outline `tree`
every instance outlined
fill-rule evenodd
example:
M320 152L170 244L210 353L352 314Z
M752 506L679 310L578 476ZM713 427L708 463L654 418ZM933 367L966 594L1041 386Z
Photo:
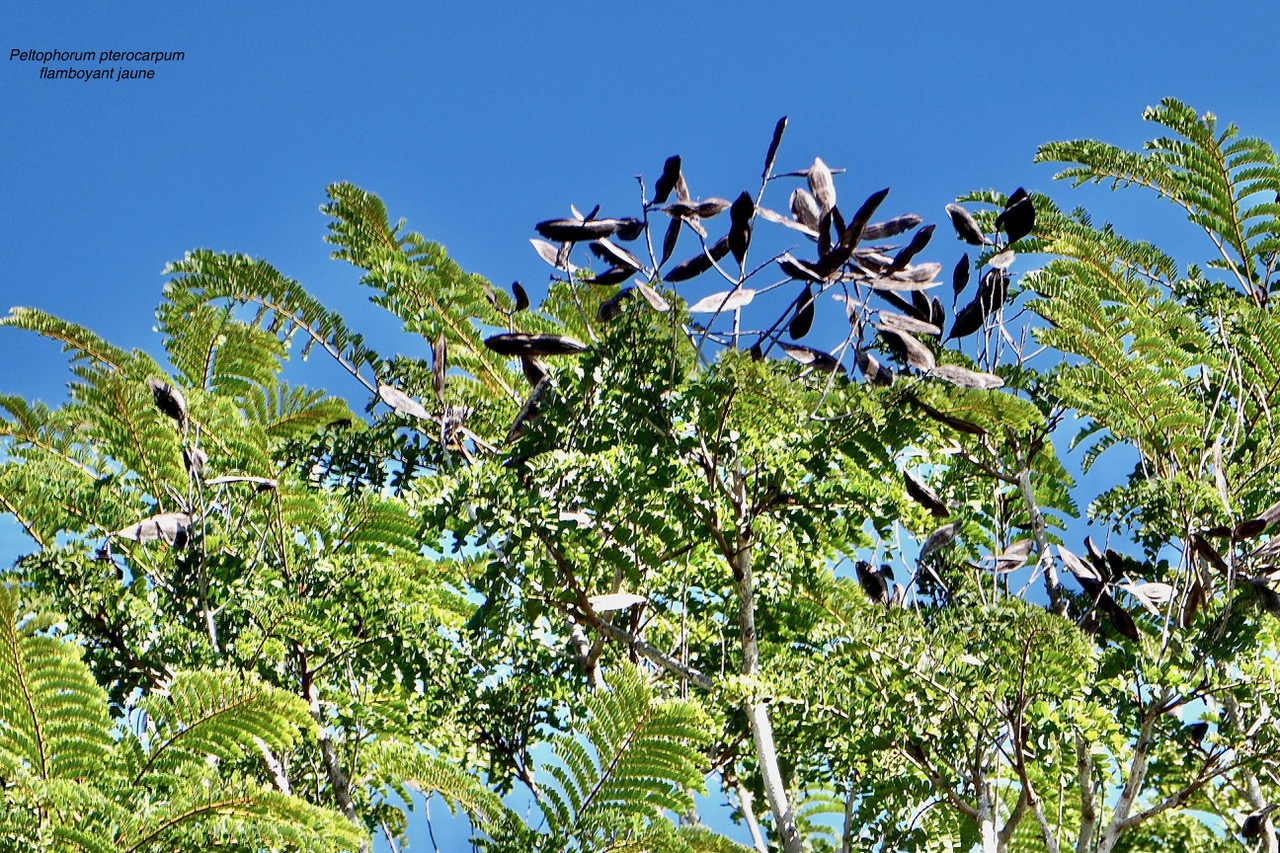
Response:
M1149 185L1184 208L1209 236L1220 281L1059 207L1042 194L978 192L945 209L958 238L972 246L951 273L954 294L973 293L950 321L935 288L943 264L917 261L936 231L913 213L877 219L886 190L841 213L833 173L820 158L796 172L775 171L786 120L777 123L756 192L694 199L678 156L642 189L637 217L582 216L539 223L535 249L556 272L539 304L518 284L510 297L457 267L440 247L392 222L378 198L343 183L329 188L330 240L382 305L431 346L432 359L386 358L302 288L262 261L199 250L174 263L158 318L173 372L36 309L15 309L5 321L64 342L76 363L69 401L58 410L6 397L0 497L40 546L10 576L67 623L120 717L183 671L242 671L306 704L314 737L271 742L242 771L393 839L404 825L390 795L413 783L463 806L489 849L730 849L733 843L697 827L688 792L714 773L758 849L1143 849L1162 843L1214 850L1236 826L1275 849L1266 793L1275 741L1270 539L1257 543L1278 517L1270 417L1279 371L1270 311L1280 204L1251 202L1280 188L1275 152L1171 101L1147 115L1178 135L1138 154L1091 142L1047 144L1039 158L1071 163L1064 177ZM1101 545L1063 546L1078 504L1057 447L1070 415L1085 419L1086 465L1129 446L1139 466L1089 508ZM280 382L278 372L296 340L303 356L318 346L369 392L368 423L335 398ZM830 351L799 343L835 303L849 331ZM519 783L545 819L527 826L496 799ZM1044 268L1018 278L1009 269L1030 252L1051 256ZM817 250L773 246L764 222ZM763 205L790 179L789 217ZM559 760L547 765L531 753L546 742Z

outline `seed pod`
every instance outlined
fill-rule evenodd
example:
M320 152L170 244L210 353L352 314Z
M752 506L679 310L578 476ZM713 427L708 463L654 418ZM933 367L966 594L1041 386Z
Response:
M555 244L535 238L531 238L530 242L540 257L547 263L555 268L565 270L571 273L575 272L576 268L567 263L567 254L564 250L566 245Z
M419 419L427 419L430 415L423 406L402 390L386 384L378 384L378 394L381 400L394 410L396 414L407 415Z
M670 258L676 247L682 224L682 220L678 218L673 218L667 228L663 239L662 248L662 255L658 266L664 265Z
M838 372L845 374L846 370L840 362L828 353L809 347L797 344L790 344L780 343L779 345L785 354L800 363L813 369L825 372Z
M147 384L152 394L153 400L158 410L167 417L177 422L180 431L185 432L187 420L187 407L185 399L181 392L175 387L159 379L149 378Z
M433 344L432 350L433 356L433 382L436 395L439 401L443 402L444 393L447 371L447 339L442 331ZM512 287L521 287L517 281ZM525 302L527 308L528 301L526 295Z
M621 315L622 311L622 302L632 296L634 292L634 287L626 287L611 297L601 302L597 314L597 320L601 323L607 323Z
M969 282L970 276L970 264L969 255L965 253L955 267L953 271L953 292L956 297L962 292Z
M728 200L717 197L713 197L698 203L695 207L695 215L702 219L713 218L721 213L725 210L730 208L731 204Z
M629 278L634 274L635 270L625 267L616 267L598 274L587 280L591 284L601 286L611 286L619 284Z
M788 120L788 116L783 116L776 123L767 152L762 173L762 179L767 179L773 167L775 160Z
M616 235L619 240L628 242L636 240L644 233L645 223L641 220L634 218L625 218L620 220L614 220L617 224Z
M925 372L932 370L936 364L934 355L928 347L909 333L877 326L877 330L891 351L904 363Z
M620 220L612 219L588 221L581 221L574 219L556 219L540 222L534 227L543 237L552 242L579 242L611 236L618 231L621 224Z
M870 240L881 240L910 230L921 224L923 218L916 214L904 214L882 222L869 224L864 230L863 239Z
M1257 838L1262 834L1268 815L1278 807L1275 805L1267 805L1267 806L1248 815L1243 822L1241 830L1242 836L1247 839L1252 839Z
M747 288L738 288L734 290L716 292L707 296L687 308L690 313L718 313L735 310L749 304L757 291Z
M910 294L914 311L912 312L913 316L928 318L931 314L931 310L929 296L921 290L914 290Z
M939 378L961 387L980 390L991 390L1002 387L1005 383L1002 378L994 374L975 371L958 365L950 364L936 366L927 372L929 376Z
M790 336L794 341L804 337L811 329L815 313L815 300L810 286L806 284L805 291L798 301L795 313L788 330Z
M203 450L195 449L183 448L182 453L182 457L184 465L190 476L194 479L199 479L202 475L203 471L208 459L207 455Z
M924 507L935 519L943 519L951 515L951 511L938 495L938 494L907 471L902 471L902 477L906 484L906 491L913 501Z
M991 242L982 232L976 220L968 210L957 204L946 204L946 210L959 237L969 244L978 246L987 245Z
M1033 204L1030 198L1023 189L1019 188L1010 199L1009 203L996 219L996 227L1001 228L1006 232L1007 240L1006 245L1014 243L1031 233L1034 227L1035 219L1035 212Z
M681 172L681 159L679 155L674 155L665 160L662 172L654 186L653 204L661 204L665 202L675 188Z
M886 188L869 196L840 235L839 242L814 266L822 275L832 275L852 257L855 247L861 239L863 231L879 206L888 194L890 189Z
M928 322L932 325L940 329L944 327L946 322L946 312L941 300L937 297L933 297L930 301L930 310Z
M627 267L634 271L642 269L642 263L634 254L612 243L605 237L590 244L590 250L597 257L609 263L615 267Z
M644 283L636 283L636 290L640 293L653 309L661 313L667 313L670 309L670 305L655 289Z
M541 380L547 376L546 371L542 363L535 358L523 355L520 359L523 373L531 387L536 387Z
M740 265L744 262L747 250L750 242L754 209L754 203L751 196L744 190L733 203L730 209L731 221L729 235L730 250Z
M892 370L884 366L869 353L859 349L855 355L855 362L866 379L873 385L887 387L893 384L895 376Z
M1012 265L1016 259L1016 252L1011 250L1007 250L992 257L988 260L988 264L991 268L1002 271L1007 271Z
M544 356L578 354L585 351L588 347L571 337L551 334L502 333L491 336L484 341L486 347L502 356Z
M162 541L174 548L183 548L189 539L188 532L193 522L192 516L184 512L171 512L151 516L125 528L115 531L109 535L144 543L150 541Z
M678 265L663 276L664 280L673 283L684 281L690 279L711 269L713 260L718 261L729 253L729 242L727 234L706 250Z
M530 305L530 301L527 293L518 280L512 283L512 289L514 296L514 311L519 312L527 309Z
M871 601L878 604L888 603L889 598L889 589L885 576L874 570L869 562L859 561L854 565L861 588Z
M914 317L880 310L879 314L880 322L876 328L900 332L905 332L915 334L924 334L936 336L941 334L941 329L934 325L919 320Z
M809 191L817 202L821 212L826 213L836 204L836 195L831 171L821 158L816 157L808 172L808 179Z
M931 224L919 229L912 237L908 245L898 252L887 272L892 273L905 269L913 257L926 247L935 229L935 225Z
M952 543L962 527L960 522L956 521L940 527L933 531L927 538L921 548L917 560L919 564L931 555Z
M824 281L809 265L795 258L789 253L785 253L776 260L782 270L796 280L818 283Z
M823 213L818 203L810 193L803 189L799 188L792 192L790 197L789 208L794 220L817 232Z

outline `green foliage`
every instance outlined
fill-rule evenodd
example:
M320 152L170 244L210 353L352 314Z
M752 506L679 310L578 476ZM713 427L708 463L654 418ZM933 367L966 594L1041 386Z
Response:
M0 822L0 839L12 850L80 850L92 853L169 850L201 843L305 851L348 850L361 843L362 835L341 816L266 787L237 767L245 754L288 747L313 724L301 700L235 673L197 672L175 674L166 691L155 693L127 710L129 717L145 723L142 736L108 722L106 697L79 656L78 647L55 635L50 619L26 612L15 588L0 585L0 764L3 780L4 817Z

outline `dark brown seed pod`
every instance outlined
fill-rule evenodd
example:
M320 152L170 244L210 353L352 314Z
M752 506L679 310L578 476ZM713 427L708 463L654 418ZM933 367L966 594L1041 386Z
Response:
M182 458L186 469L192 478L199 479L202 475L203 471L208 459L207 455L203 450L195 449L183 448L182 453Z
M675 250L681 230L682 224L682 220L678 218L673 218L669 224L664 235L662 246L662 255L659 262L659 266L666 264Z
M833 211L826 211L819 220L818 227L817 248L820 259L831 252L833 245L832 231Z
M1098 600L1098 611L1104 615L1121 636L1134 642L1138 641L1140 637L1139 631L1131 616L1108 593L1103 592Z
M531 387L535 387L547 376L545 368L540 361L535 358L523 355L520 359L523 373Z
M1270 813L1276 809L1277 805L1267 805L1267 806L1248 815L1243 822L1241 830L1241 835L1247 839L1258 838L1262 833L1265 827L1266 820Z
M598 274L587 280L591 284L601 286L611 286L619 284L628 279L635 273L635 270L625 267L616 267Z
M809 191L817 202L821 212L825 213L835 206L836 200L835 190L831 171L821 158L816 158L808 171L808 179Z
M878 325L877 329L881 338L885 341L886 345L901 362L924 372L929 372L936 366L935 358L931 350L924 344L909 333L888 328Z
M789 208L794 220L815 231L819 230L819 226L823 213L818 203L810 193L803 189L799 188L792 192L790 197Z
M792 278L802 281L817 283L824 281L811 266L795 258L789 253L785 253L776 260L782 270Z
M898 271L905 269L913 257L926 247L935 229L932 223L917 230L908 244L896 254L887 272L891 274Z
M533 423L540 415L540 405L542 398L548 392L551 382L550 377L543 377L532 390L513 423L506 437L506 443L510 443L523 435L526 425Z
M796 361L813 369L825 372L836 372L845 373L846 369L840 362L828 353L809 347L797 344L780 343L779 345L786 355Z
M956 297L963 291L969 282L971 269L969 255L965 253L955 267L953 271L953 292Z
M176 422L180 431L185 432L187 421L187 405L183 395L177 388L159 379L149 378L147 384L152 394L153 400L157 408L162 414Z
M864 230L862 238L866 240L881 240L910 230L918 226L923 222L923 218L916 214L904 214L882 222L869 224Z
M890 189L885 188L869 196L843 231L838 242L815 266L821 274L829 276L833 274L851 258L857 244L861 239L863 231L878 208L888 194Z
M653 204L663 204L675 188L679 179L681 171L681 159L679 155L674 155L665 160L662 172L654 186Z
M950 510L936 493L921 481L908 472L903 472L907 494L915 501L925 508L934 518L944 519L950 516Z
M617 223L616 235L617 239L628 242L636 240L644 233L645 223L641 220L634 218L625 218L620 220L613 220Z
M870 563L863 561L859 561L855 564L855 568L861 588L871 601L878 604L885 604L889 599L889 590L888 583L884 575L874 570Z
M1018 187L1008 198L1003 208L1007 209L1011 207L1024 199L1029 198L1028 194L1023 187Z
M804 337L811 329L815 313L815 299L813 295L811 286L806 285L804 292L798 301L794 317L790 323L788 331L790 337L794 340L798 340Z
M527 309L530 305L530 301L527 293L519 281L515 281L512 285L512 289L514 297L514 311L519 312Z
M755 207L754 202L749 193L743 191L730 207L730 217L731 221L729 235L730 250L740 265L744 262L751 236L753 215Z
M1007 238L1006 245L1014 243L1031 233L1035 223L1035 210L1031 200L1023 190L1021 198L1006 208L996 219L996 227L1005 231Z
M694 212L697 217L704 219L712 218L730 208L731 204L728 200L717 197L712 197L696 204Z
M575 219L557 219L539 222L535 228L543 237L552 242L581 242L610 236L618 232L621 222L615 219L587 221L579 221Z
M832 236L833 241L838 241L840 236L846 228L846 223L838 206L833 205L830 211L831 220Z
M489 337L485 341L486 347L502 356L545 356L577 354L587 350L587 346L568 336L549 334L501 333Z
M676 283L690 279L711 269L713 260L719 262L729 251L729 240L727 235L719 240L706 251L700 253L673 268L663 276L665 281Z
M433 373L433 382L435 393L439 401L443 402L447 371L447 339L442 331L433 343L432 348L433 361L432 365ZM521 287L517 281L512 287ZM522 287L516 298L518 298L523 291ZM526 295L525 304L527 308L528 302Z
M900 311L909 316L922 322L927 322L928 318L919 314L912 302L905 299L897 293L890 290L879 290L875 292Z
M606 237L591 243L589 247L594 255L615 267L627 267L634 271L640 270L642 265L639 259L632 253L612 243Z
M946 312L941 300L937 297L933 297L930 301L930 310L928 322L932 325L940 329L944 327L946 322Z
M762 173L762 179L767 179L773 168L776 157L788 120L788 116L783 116L776 123L767 152Z
M633 295L634 287L626 287L611 297L601 302L597 314L597 320L601 323L607 323L621 315L622 311L622 303Z
M1208 732L1210 725L1206 722L1196 722L1188 725L1184 727L1184 731L1191 742L1198 745L1202 743Z
M910 295L914 310L911 314L916 317L926 318L931 316L930 300L928 294L921 290L911 291Z
M946 205L946 211L960 239L972 245L982 246L990 244L990 240L983 234L976 220L968 210L957 204L952 203Z
M895 378L894 372L880 363L874 356L862 350L858 350L855 354L855 362L867 381L874 385L885 387L891 386Z

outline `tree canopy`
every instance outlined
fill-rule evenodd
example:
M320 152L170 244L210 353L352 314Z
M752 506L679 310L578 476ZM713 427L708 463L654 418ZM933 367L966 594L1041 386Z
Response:
M783 172L786 119L777 122L758 176L740 194L694 195L677 155L641 185L637 210L579 213L538 223L532 248L552 270L548 288L493 288L352 184L328 187L328 242L427 357L391 353L264 260L197 249L171 264L157 319L165 363L30 306L0 320L62 343L73 373L60 405L0 396L0 510L16 518L33 542L0 588L0 838L24 850L368 850L374 833L403 842L416 789L468 815L480 850L1228 850L1243 842L1275 852L1276 656L1280 438L1270 419L1280 399L1280 329L1268 300L1280 283L1280 164L1270 146L1171 99L1144 114L1164 134L1136 152L1089 140L1045 144L1037 154L1066 180L1148 188L1183 210L1208 239L1188 263L1036 192L975 191L940 209L947 222L887 211L888 189L846 205L824 160ZM350 376L350 399L297 384L308 356L329 358ZM712 780L749 846L730 840L694 804ZM1116 465L1104 494L1082 507L1078 479ZM532 803L526 814L502 799L518 787ZM1080 471L1063 461L1084 446Z

